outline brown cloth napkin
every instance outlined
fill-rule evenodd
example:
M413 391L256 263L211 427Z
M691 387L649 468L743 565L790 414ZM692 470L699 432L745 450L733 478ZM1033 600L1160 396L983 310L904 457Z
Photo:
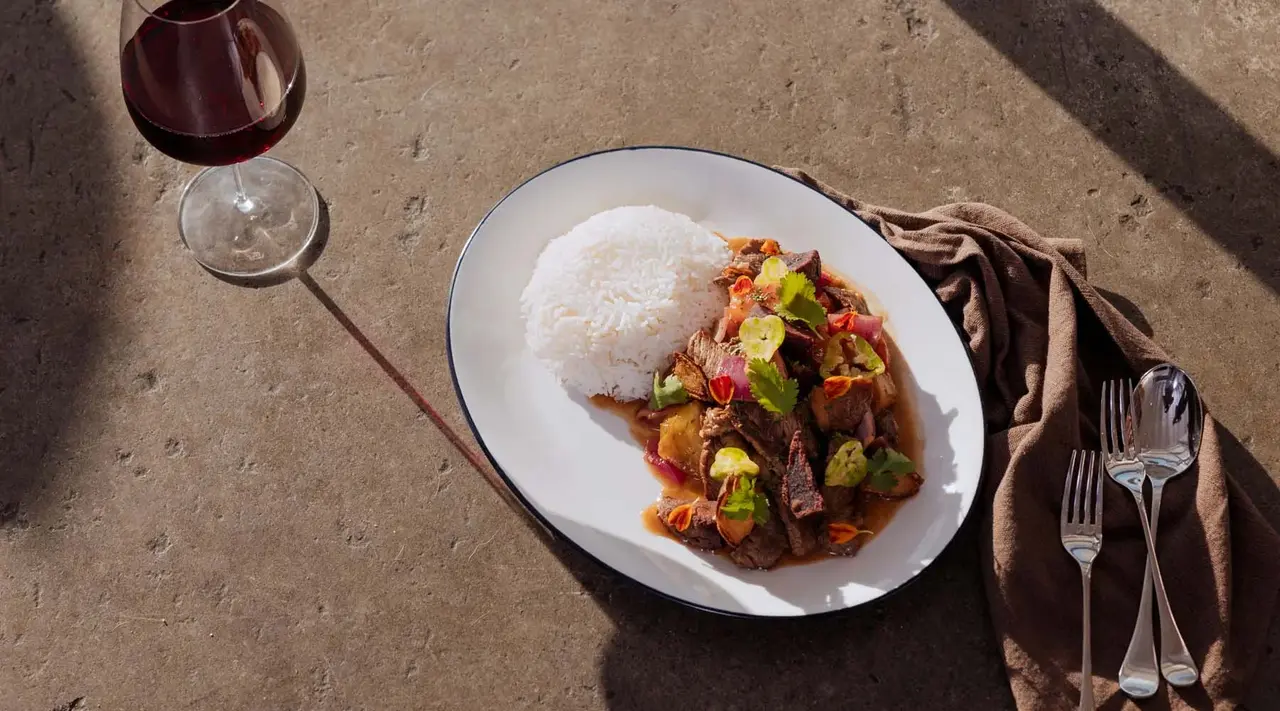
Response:
M1046 239L1004 211L984 204L952 204L916 214L863 204L795 170L785 171L826 193L871 225L928 280L966 342L983 398L987 431L982 543L985 581L991 614L1019 710L1076 709L1080 682L1082 617L1079 568L1059 543L1059 511L1070 450L1098 447L1099 386L1104 379L1136 376L1168 358L1087 282L1083 247L1079 241ZM1198 466L1169 483L1163 500L1158 543L1169 600L1185 640L1202 673L1202 685L1178 690L1163 682L1156 697L1138 706L1119 690L1116 679L1136 619L1146 549L1131 495L1114 483L1106 487L1103 545L1094 569L1092 609L1094 689L1100 709L1232 709L1239 703L1264 644L1280 586L1280 538L1224 467L1216 423L1207 418Z

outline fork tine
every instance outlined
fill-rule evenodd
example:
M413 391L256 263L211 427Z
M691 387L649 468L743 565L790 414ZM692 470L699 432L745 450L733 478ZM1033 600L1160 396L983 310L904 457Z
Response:
M1072 509L1074 517L1073 523L1077 524L1081 524L1085 523L1084 514L1084 499L1082 495L1086 484L1085 475L1085 463L1086 457L1082 451L1079 461L1079 466L1074 473L1074 493Z
M1100 456L1098 460L1093 468L1095 477L1098 483L1096 497L1094 513L1095 519L1095 524L1100 527L1103 519L1103 494L1104 472Z
M1086 456L1081 459L1085 460L1083 466L1085 481L1082 487L1086 489L1084 496L1081 523L1085 525L1092 525L1093 521L1092 517L1093 511L1093 507L1092 502L1094 498L1095 482L1095 474L1096 470L1094 453L1091 450Z
M1065 485L1061 509L1060 525L1064 533L1070 521L1070 512L1071 490L1073 474L1076 468L1077 456L1077 451L1072 450L1071 457L1067 474L1065 478Z
M1131 379L1124 379L1124 394L1120 397L1121 411L1121 423L1123 439L1123 450L1127 456L1133 455L1136 437L1132 436L1132 427L1130 407L1133 389Z
M1107 432L1108 428L1108 411L1109 381L1104 381L1101 386L1100 409L1100 414L1098 427L1099 433L1100 447L1102 452L1106 453L1108 450Z

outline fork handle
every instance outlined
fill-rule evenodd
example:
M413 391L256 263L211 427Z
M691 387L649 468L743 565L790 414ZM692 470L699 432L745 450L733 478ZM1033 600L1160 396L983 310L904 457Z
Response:
M1158 690L1161 673L1157 664L1154 638L1152 604L1152 576L1149 561L1144 567L1144 575L1139 610L1132 636L1118 675L1118 681L1121 688L1130 697L1144 699L1153 696ZM1153 480L1151 517L1150 521L1152 540L1156 540L1163 487Z
M1170 684L1176 686L1188 686L1197 682L1199 677L1198 671L1182 637L1169 605L1165 588L1159 566L1152 529L1143 506L1141 495L1134 491L1135 500L1138 504L1139 516L1148 550L1148 564L1152 574L1160 620L1161 634L1161 673Z
M1080 684L1081 692L1078 711L1096 711L1096 704L1094 698L1091 662L1091 565L1081 565L1083 596L1083 634L1081 676Z

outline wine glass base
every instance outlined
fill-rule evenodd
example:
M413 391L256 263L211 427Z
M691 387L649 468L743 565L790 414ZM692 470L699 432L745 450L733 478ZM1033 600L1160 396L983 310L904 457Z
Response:
M321 209L317 191L302 173L287 163L271 157L260 156L238 165L246 200L239 200L234 166L209 167L193 177L182 194L179 212L180 234L185 245L199 263L213 274L235 281L274 280L291 276L308 266L301 263L317 241L321 219Z

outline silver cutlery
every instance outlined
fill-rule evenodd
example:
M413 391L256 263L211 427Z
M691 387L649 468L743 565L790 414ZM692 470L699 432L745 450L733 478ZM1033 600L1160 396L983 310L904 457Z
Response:
M1150 528L1153 542L1157 536L1163 488L1169 480L1189 469L1198 454L1203 424L1203 410L1195 385L1184 371L1172 364L1161 364L1144 373L1132 395L1133 423L1137 452L1151 486ZM1134 642L1145 646L1145 658L1140 658L1131 671L1138 672L1129 683L1130 687L1156 690L1147 680L1154 673L1152 651L1151 579L1149 570L1144 577L1143 596L1130 650L1134 652ZM1198 678L1196 667L1184 646L1165 644L1171 636L1162 629L1159 671L1172 685L1181 686L1194 684ZM1121 688L1126 691L1126 666L1122 665L1119 677ZM1145 641L1138 639L1144 633Z
M1129 490L1135 500L1148 551L1147 566L1154 588L1161 625L1161 670L1167 680L1176 687L1196 683L1198 671L1186 647L1169 606L1156 552L1153 528L1147 517L1144 493L1144 483L1147 477L1144 464L1138 455L1130 409L1132 393L1129 382L1110 381L1104 382L1099 430L1106 470L1111 478ZM1159 682L1148 673L1141 677L1131 677L1130 687L1151 696ZM1151 643L1138 638L1136 647L1140 650ZM1131 650L1136 645L1131 639Z
M1094 452L1072 451L1061 508L1060 535L1064 548L1079 564L1082 576L1083 602L1083 641L1079 711L1094 711L1096 705L1094 700L1091 667L1091 616L1090 609L1092 565L1100 550L1102 542L1103 482L1100 457Z

